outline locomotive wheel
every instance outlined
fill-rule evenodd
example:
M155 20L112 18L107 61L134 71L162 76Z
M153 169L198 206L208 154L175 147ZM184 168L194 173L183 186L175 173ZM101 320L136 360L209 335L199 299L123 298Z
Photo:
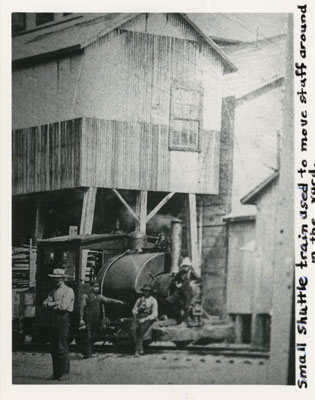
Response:
M172 343L174 343L177 349L182 350L186 348L191 342L192 341L175 341Z

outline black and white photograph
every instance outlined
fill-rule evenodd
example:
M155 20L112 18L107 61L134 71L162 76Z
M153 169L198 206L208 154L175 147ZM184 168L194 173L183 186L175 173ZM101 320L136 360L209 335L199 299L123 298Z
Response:
M306 389L310 384L311 348L307 348L308 310L310 279L305 271L315 262L311 239L312 225L295 226L297 215L304 219L314 216L315 182L315 160L296 162L296 151L312 151L307 135L307 58L303 57L310 31L305 30L309 5L303 4L276 12L218 12L209 4L209 12L178 12L122 9L118 12L84 12L44 8L31 11L20 7L10 13L11 52L6 61L11 71L10 92L11 112L10 145L6 150L10 159L10 196L9 278L6 282L12 301L10 318L11 383L14 387L24 385L207 385L210 391L214 385L275 385Z

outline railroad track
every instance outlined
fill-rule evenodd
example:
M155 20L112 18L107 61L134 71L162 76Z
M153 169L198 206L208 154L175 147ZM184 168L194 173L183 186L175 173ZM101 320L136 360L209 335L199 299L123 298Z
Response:
M217 356L236 357L259 358L269 359L269 351L265 348L253 348L248 345L223 344L219 345L189 345L183 350L179 350L171 343L167 344L159 343L154 343L146 348L146 353L150 354L169 353L182 353L184 352L199 355L210 355ZM35 353L50 352L49 344L42 344L31 343L18 346L15 350L15 352L26 353ZM110 344L103 344L99 342L94 345L95 354L100 354L104 353L113 354L121 354L119 353L133 354L132 350L123 351ZM75 344L70 344L70 353L81 353Z

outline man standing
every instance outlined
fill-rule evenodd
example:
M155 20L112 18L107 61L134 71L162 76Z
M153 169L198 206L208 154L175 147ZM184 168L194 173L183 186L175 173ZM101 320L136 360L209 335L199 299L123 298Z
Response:
M146 284L141 290L143 292L143 296L138 299L137 300L132 311L134 318L132 322L131 328L131 332L135 346L135 356L138 357L140 353L140 355L144 354L143 349L143 339L145 334L154 321L158 318L158 304L156 299L152 295L152 289L150 285Z
M53 367L53 373L51 379L64 381L69 379L70 368L69 347L69 338L70 318L69 313L73 311L74 301L74 291L64 283L65 276L65 270L61 268L56 268L48 276L54 279L55 287L49 294L43 305L50 310L50 332L51 336L50 340L51 344L51 351Z
M92 346L94 342L95 338L96 330L98 326L101 321L101 319L105 317L104 312L102 316L103 305L108 303L124 305L124 302L114 299L105 297L100 294L100 285L98 282L94 282L91 287L89 294L83 294L81 299L80 308L80 328L85 328L83 343L83 355L86 360L92 356Z

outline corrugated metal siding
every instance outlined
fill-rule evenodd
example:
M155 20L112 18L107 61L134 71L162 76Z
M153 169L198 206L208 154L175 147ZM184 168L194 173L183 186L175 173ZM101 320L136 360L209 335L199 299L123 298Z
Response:
M24 129L19 129L13 132L12 139L12 183L14 195L67 188L79 186L80 156L81 119L68 121Z

